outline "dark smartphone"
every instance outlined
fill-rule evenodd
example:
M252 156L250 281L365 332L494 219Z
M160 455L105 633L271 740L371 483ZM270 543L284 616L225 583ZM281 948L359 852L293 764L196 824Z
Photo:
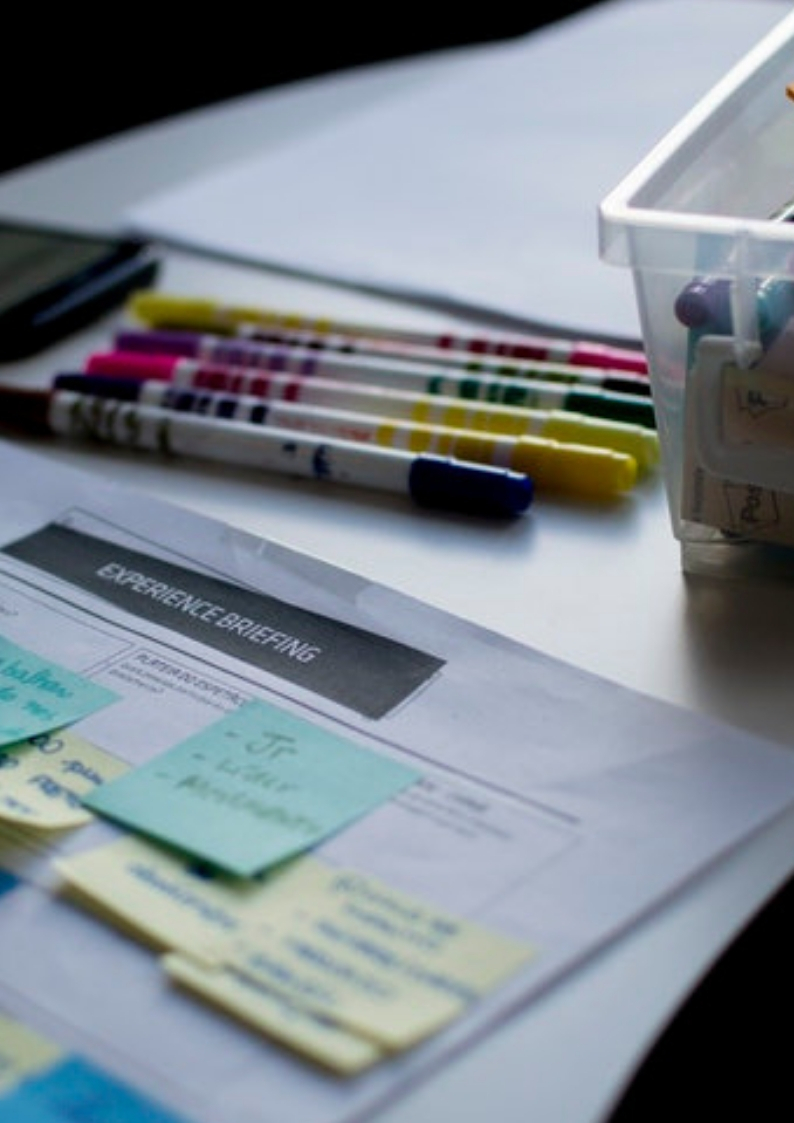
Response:
M133 290L150 285L156 278L160 262L152 247L145 241L132 238L0 220L0 362L24 358L40 351L120 305Z

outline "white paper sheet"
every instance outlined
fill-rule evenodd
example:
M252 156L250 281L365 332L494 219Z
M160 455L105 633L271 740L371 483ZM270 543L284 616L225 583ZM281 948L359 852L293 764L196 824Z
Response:
M51 858L118 836L101 820L46 848L16 850L0 842L0 862L18 881L0 887L0 1010L21 1018L197 1123L342 1123L411 1083L449 1050L476 1038L794 801L794 755L781 747L629 691L345 571L210 520L0 443L0 630L14 641L120 692L120 701L76 725L74 731L135 766L248 697L268 700L420 770L424 781L317 848L323 860L362 871L539 950L529 966L437 1037L348 1084L325 1075L165 985L154 956L95 919L63 904L52 893ZM152 615L143 583L120 604L107 595L98 571L130 560L123 550L136 550L144 572L165 563L186 587L211 579L217 594L248 596L253 618L264 607L317 614L329 627L318 688L296 680L290 667L229 651ZM356 673L338 625L431 655L443 665L380 716L366 717L344 691L344 676ZM97 566L73 566L66 551L30 552L30 546L64 531L98 541Z
M704 93L790 9L783 0L613 0L525 37L476 51L464 65L442 68L438 79L376 104L271 152L253 147L250 158L143 201L126 216L131 228L171 242L408 297L448 311L505 317L505 326L551 327L565 334L639 340L640 332L630 272L603 264L597 250L598 203Z

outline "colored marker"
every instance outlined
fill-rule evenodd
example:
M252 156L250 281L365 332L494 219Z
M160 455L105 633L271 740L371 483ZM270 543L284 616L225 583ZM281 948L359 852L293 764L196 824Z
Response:
M601 500L629 490L636 482L636 461L626 454L592 446L565 444L538 437L517 437L433 426L407 421L385 421L381 417L335 409L320 409L291 402L265 403L261 398L177 387L172 383L66 373L55 376L54 388L90 395L111 397L172 410L292 430L306 431L336 438L441 455L508 468L531 476L537 488Z
M695 330L707 330L713 334L725 334L731 331L730 283L727 279L715 277L700 277L690 282L678 295L674 304L674 310L677 318L682 325Z
M701 335L706 333L720 335L731 334L733 321L730 300L730 283L726 278L701 278L690 283L678 296L675 303L675 314L682 324ZM794 283L790 279L769 277L763 280L756 287L755 302L758 338L763 348L769 347L781 332L794 313Z
M544 436L554 440L612 448L632 456L642 470L655 466L659 456L658 436L655 432L642 426L588 416L570 411L509 406L491 403L470 402L445 396L424 394L359 384L347 384L317 377L305 377L253 369L206 364L194 360L111 352L92 354L86 362L86 372L112 377L126 377L172 381L178 386L250 395L269 400L288 400L316 406L343 409L453 428L498 432L514 436Z
M449 376L449 369L468 386L485 385L489 396L493 388L503 386L508 395L518 380L543 381L574 386L587 386L609 392L651 397L651 384L647 375L537 360L473 359L468 355L415 346L401 349L399 344L379 346L379 341L340 339L336 336L305 333L274 332L272 341L198 332L159 329L123 329L115 334L116 350L165 354L233 365L256 366L286 371L311 373L337 378L343 373L374 384L397 384L397 374L407 385L422 380L426 383ZM459 396L481 396L473 390Z
M494 517L515 517L528 509L533 499L533 482L527 475L502 468L433 455L376 447L353 441L333 440L309 434L186 413L107 398L83 395L64 390L46 390L0 387L0 416L4 426L27 432L54 434L133 449L211 461L269 472L409 496L420 506Z
M142 290L132 296L126 307L132 316L153 327L189 328L201 331L233 333L241 326L269 327L383 339L393 339L443 350L535 360L559 361L571 364L648 373L647 359L642 352L588 341L576 341L528 334L513 335L503 333L484 336L461 336L377 325L327 320L254 306L226 304L211 299L184 297L152 290Z
M291 361L289 352L279 349L273 363L260 364L256 369L290 373L298 377L319 377L354 385L381 386L420 394L490 402L522 408L545 409L560 409L652 428L656 427L655 411L650 398L615 393L587 386L569 386L551 382L481 377L474 378L451 370L443 372L407 363L406 368L376 369L357 366L355 356L323 359L308 353L303 361ZM140 352L119 352L129 357L118 360L135 365L141 363ZM183 362L201 365L204 360L183 358ZM228 366L225 361L215 365Z

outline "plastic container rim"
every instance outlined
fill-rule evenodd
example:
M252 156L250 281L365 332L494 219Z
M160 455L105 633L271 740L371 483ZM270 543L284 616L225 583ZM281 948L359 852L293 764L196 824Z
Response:
M627 228L651 228L729 236L741 233L784 241L794 240L794 229L768 219L738 218L717 215L664 210L635 205L632 201L640 191L709 120L719 108L747 82L748 78L780 51L789 46L794 38L794 11L785 16L718 81L660 140L599 204L599 230L600 256L606 261L627 265L632 264ZM794 61L792 61L792 81L794 81Z

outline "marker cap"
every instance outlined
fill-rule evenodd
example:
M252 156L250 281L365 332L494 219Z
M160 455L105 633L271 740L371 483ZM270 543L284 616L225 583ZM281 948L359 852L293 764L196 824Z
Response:
M199 349L202 337L200 333L189 331L158 329L138 330L121 330L117 332L114 339L116 351L155 353L177 357L196 355Z
M677 319L686 327L712 330L718 332L731 330L730 282L726 279L713 277L700 279L690 282L675 299L674 308Z
M142 379L89 374L78 372L63 372L54 376L52 383L53 389L75 391L83 394L125 401L135 401L139 399L142 383Z
M634 458L640 471L649 470L658 464L660 457L660 446L657 432L639 425L588 417L574 412L553 411L543 428L543 436L565 443L600 447L624 453Z
M627 454L610 449L591 446L561 443L540 438L526 437L517 440L510 462L514 470L523 471L530 475L539 490L597 499L608 499L631 490L636 483L638 471L635 459Z
M527 510L533 500L534 488L532 479L525 474L510 470L420 453L410 468L408 484L411 495L416 503L422 506L461 511L465 513L498 517L514 517Z
M654 429L656 425L655 409L651 397L640 397L630 394L618 393L587 387L581 388L569 387L566 397L566 409L576 411L589 415L643 426Z
M113 352L97 352L90 355L84 364L86 373L97 374L113 377L122 377L166 381L171 379L178 357L162 354Z

